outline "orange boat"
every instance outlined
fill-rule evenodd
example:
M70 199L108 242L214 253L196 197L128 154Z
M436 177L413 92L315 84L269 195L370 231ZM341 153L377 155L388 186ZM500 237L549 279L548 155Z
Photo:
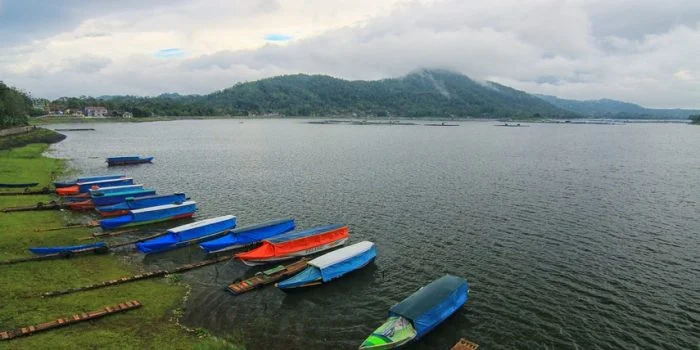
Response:
M349 230L348 226L335 224L316 228L300 232L294 232L282 235L263 241L261 246L253 250L237 254L235 256L247 265L252 266L306 256L330 249L344 244L349 237Z

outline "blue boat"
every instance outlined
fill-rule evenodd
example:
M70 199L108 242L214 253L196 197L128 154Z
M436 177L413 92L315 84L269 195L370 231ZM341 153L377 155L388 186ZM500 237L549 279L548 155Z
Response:
M200 247L208 253L215 253L235 249L256 243L268 238L272 237L294 230L295 226L295 221L291 218L287 218L239 228L234 230L222 237L202 243Z
M57 253L70 252L91 249L106 247L106 242L98 242L98 243L70 246L46 247L28 248L33 254L40 255L56 254Z
M119 186L103 187L96 189L90 189L88 192L90 196L97 195L102 195L110 193L122 192L132 190L143 189L144 184L134 184L132 185L123 185Z
M215 237L229 231L235 227L237 222L236 217L232 215L218 217L199 221L170 229L165 235L136 244L137 249L146 254L157 253L175 249L189 245L197 242Z
M468 296L468 284L465 279L450 275L446 275L420 289L407 298L390 309L387 321L370 335L360 346L360 350L377 349L389 349L401 346L421 338L450 316L466 303Z
M95 181L112 179L116 179L125 177L125 174L109 174L111 175L90 176L84 177L80 177L75 180L71 181L58 181L53 183L56 188L68 187L76 185L77 183Z
M308 267L298 274L292 277L278 283L277 287L283 290L304 287L319 285L341 277L346 274L366 266L376 257L377 251L374 242L364 241L325 254L308 262Z
M165 221L192 217L197 209L196 201L188 201L178 204L170 204L146 208L142 209L130 210L129 214L112 218L104 219L100 221L101 228L105 230L142 225Z
M161 205L185 202L187 199L185 193L174 193L176 194L164 195L159 195L139 197L129 197L123 202L113 205L96 207L96 210L103 216L109 217L114 216L125 215L129 210L146 208Z
M123 202L128 198L142 197L156 195L156 190L152 189L136 189L122 192L110 193L103 195L90 196L95 206L105 206L117 204Z
M149 157L143 157L135 155L133 156L128 156L108 157L106 160L108 166L127 165L146 163L150 163L155 158L151 156Z

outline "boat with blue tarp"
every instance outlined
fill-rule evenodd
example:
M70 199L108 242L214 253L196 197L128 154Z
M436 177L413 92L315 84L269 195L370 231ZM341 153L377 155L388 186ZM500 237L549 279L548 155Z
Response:
M410 296L390 309L387 321L370 335L359 347L362 350L370 349L374 350L395 348L420 339L464 305L468 298L468 284L465 279L448 274L421 288Z
M234 228L237 222L235 216L231 215L227 215L214 218L203 220L169 229L165 235L136 244L137 249L146 254L162 252L175 249L204 240L216 237Z
M29 248L29 251L37 255L44 255L60 253L78 251L90 249L102 248L102 247L106 248L106 242L98 242L96 243L87 244L81 245L69 246L47 247L43 247Z
M294 230L295 226L295 221L291 218L285 218L239 228L233 230L227 234L219 238L201 243L200 247L208 253L216 253L239 248L260 242L265 239L269 238Z
M126 174L108 174L110 175L88 176L84 177L80 177L75 180L71 181L58 181L53 183L56 188L68 187L73 186L79 183L94 181L106 180L111 179L116 179L126 177Z
M149 163L155 158L151 156L144 157L136 155L131 155L129 156L124 156L108 157L106 160L108 166L127 165Z
M329 252L308 262L308 266L301 272L288 279L279 282L276 286L282 290L319 285L341 277L348 273L362 268L366 266L375 259L377 252L376 245L372 242L364 241L352 245Z
M186 201L179 204L170 204L146 208L142 209L130 210L127 215L104 219L99 222L101 228L105 230L141 225L165 221L192 217L197 209L196 201Z
M185 193L173 193L175 194L163 195L158 195L139 197L129 197L123 202L112 205L96 207L97 212L104 217L113 217L128 214L129 210L139 209L168 204L181 203L187 200Z
M104 187L109 187L127 185L134 185L133 178L121 178L117 179L113 179L94 181L77 183L76 185L67 187L59 188L56 189L56 193L62 196L79 194L80 193L87 193L91 189L99 188Z
M129 190L122 192L111 193L100 195L91 196L91 199L95 206L104 206L117 204L126 201L127 198L143 197L156 195L156 189L147 189L142 189Z
M144 185L142 184L134 184L132 185L126 185L116 186L102 187L95 189L90 189L87 194L91 197L92 196L97 196L106 194L111 193L122 192L130 190L143 189Z

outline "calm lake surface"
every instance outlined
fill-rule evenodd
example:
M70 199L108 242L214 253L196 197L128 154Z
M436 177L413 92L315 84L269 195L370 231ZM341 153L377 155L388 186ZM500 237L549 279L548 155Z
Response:
M459 127L315 125L296 120L206 120L145 123L89 124L95 132L66 132L68 139L52 147L52 155L72 159L72 165L86 175L123 171L162 193L184 191L200 204L199 219L233 213L241 226L286 216L296 217L298 229L339 222L350 225L351 243L369 239L377 244L380 254L371 266L322 287L286 294L272 287L235 297L223 290L230 281L256 271L235 261L190 272L182 277L194 286L183 322L190 327L204 327L219 335L241 337L250 349L354 349L385 319L389 307L446 272L467 278L471 289L468 304L410 349L447 349L462 337L478 342L485 349L700 349L700 127L674 124L586 125L533 124L528 128L503 128L488 122L462 122ZM198 246L146 257L132 252L122 253L151 270L205 259ZM130 154L155 155L155 164L107 169L103 157Z

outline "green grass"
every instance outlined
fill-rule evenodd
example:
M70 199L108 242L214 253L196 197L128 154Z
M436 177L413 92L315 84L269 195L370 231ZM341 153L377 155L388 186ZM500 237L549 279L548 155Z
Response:
M139 309L22 338L0 343L0 349L85 348L168 349L239 349L225 340L196 332L187 332L175 322L176 309L181 308L187 287L173 279L146 280L107 288L44 299L39 296L44 292L85 285L137 273L136 267L121 261L114 255L90 255L67 260L42 261L0 266L0 330L8 330L53 320L62 317L136 299L144 305ZM0 260L28 256L27 247L75 244L78 238L88 235L90 231L84 228L58 231L38 232L34 230L60 226L67 221L77 221L70 212L42 211L36 212L0 213ZM39 182L43 185L50 182L51 174L60 172L64 166L61 160L45 158L41 155L47 148L47 144L32 144L24 147L0 152L0 182ZM51 195L35 196L0 196L0 207L32 204L52 200Z
M0 137L0 150L8 150L8 149L20 147L31 144L40 143L48 144L58 142L66 138L66 136L56 132L55 131L42 128L37 128L27 133L26 133Z

